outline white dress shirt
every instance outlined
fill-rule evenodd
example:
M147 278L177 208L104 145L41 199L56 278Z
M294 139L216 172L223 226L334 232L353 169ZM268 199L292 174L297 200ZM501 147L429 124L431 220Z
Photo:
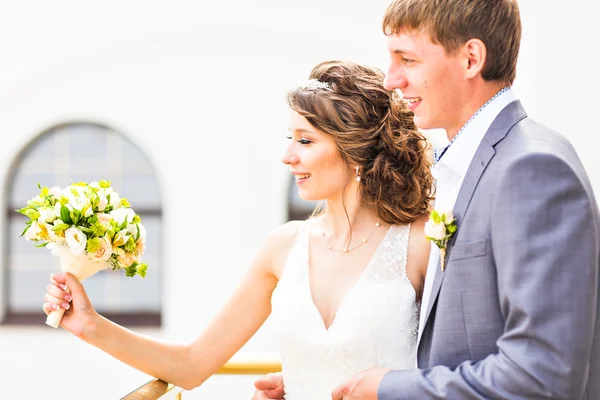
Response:
M437 182L436 190L435 209L442 212L453 210L466 173L483 138L494 120L503 109L510 103L516 100L514 93L510 89L500 95L479 112L464 129L448 149L443 156L432 168L432 173ZM432 243L422 298L418 334L418 342L421 337L425 323L426 314L430 299L431 291L437 268L439 268L440 252L438 247Z

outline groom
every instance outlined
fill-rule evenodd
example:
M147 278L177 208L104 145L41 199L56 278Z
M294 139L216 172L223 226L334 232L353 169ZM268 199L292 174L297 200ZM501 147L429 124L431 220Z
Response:
M411 399L600 399L600 336L599 299L600 218L590 182L573 148L565 138L528 118L522 106L510 88L514 80L521 33L520 17L516 0L395 0L386 11L383 24L392 61L386 80L387 89L400 89L414 114L416 124L422 129L445 128L451 144L437 158L433 171L437 181L436 211L453 211L458 226L445 251L445 268L441 270L439 249L433 244L421 312L417 370L395 371L374 367L334 389L333 400L370 399L388 400ZM260 390L253 399L283 399L281 375L273 375L255 383Z

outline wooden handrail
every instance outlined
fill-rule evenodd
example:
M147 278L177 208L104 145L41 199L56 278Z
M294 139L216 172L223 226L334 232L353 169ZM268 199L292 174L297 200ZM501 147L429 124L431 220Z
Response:
M226 375L234 375L249 374L260 375L268 373L281 371L281 363L278 357L272 356L252 356L241 354L237 354L222 367L218 370L217 374ZM120 400L158 400L168 393L172 393L176 397L166 396L172 399L181 399L181 395L182 389L158 379L153 379L125 396Z
M154 379L141 386L124 397L120 400L156 400L160 397L166 392L169 385L165 382L158 379Z

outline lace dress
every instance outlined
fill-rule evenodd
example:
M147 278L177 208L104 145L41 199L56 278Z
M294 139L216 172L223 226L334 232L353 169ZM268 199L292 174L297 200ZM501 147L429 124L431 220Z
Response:
M414 290L406 274L406 267L410 226L392 226L374 254L369 264L342 303L331 326L327 329L312 299L308 276L308 248L310 227L313 220L308 220L301 228L291 250L282 276L272 296L272 312L281 336L280 352L287 400L330 400L334 388L362 371L374 366L396 369L410 369L415 367L418 316Z

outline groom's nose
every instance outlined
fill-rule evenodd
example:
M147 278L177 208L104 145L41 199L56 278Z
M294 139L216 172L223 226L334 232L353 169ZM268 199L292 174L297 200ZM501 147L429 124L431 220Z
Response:
M384 83L384 88L389 91L396 89L400 89L401 90L407 86L407 79L397 70L392 67L391 66L389 70L387 75L385 76Z

